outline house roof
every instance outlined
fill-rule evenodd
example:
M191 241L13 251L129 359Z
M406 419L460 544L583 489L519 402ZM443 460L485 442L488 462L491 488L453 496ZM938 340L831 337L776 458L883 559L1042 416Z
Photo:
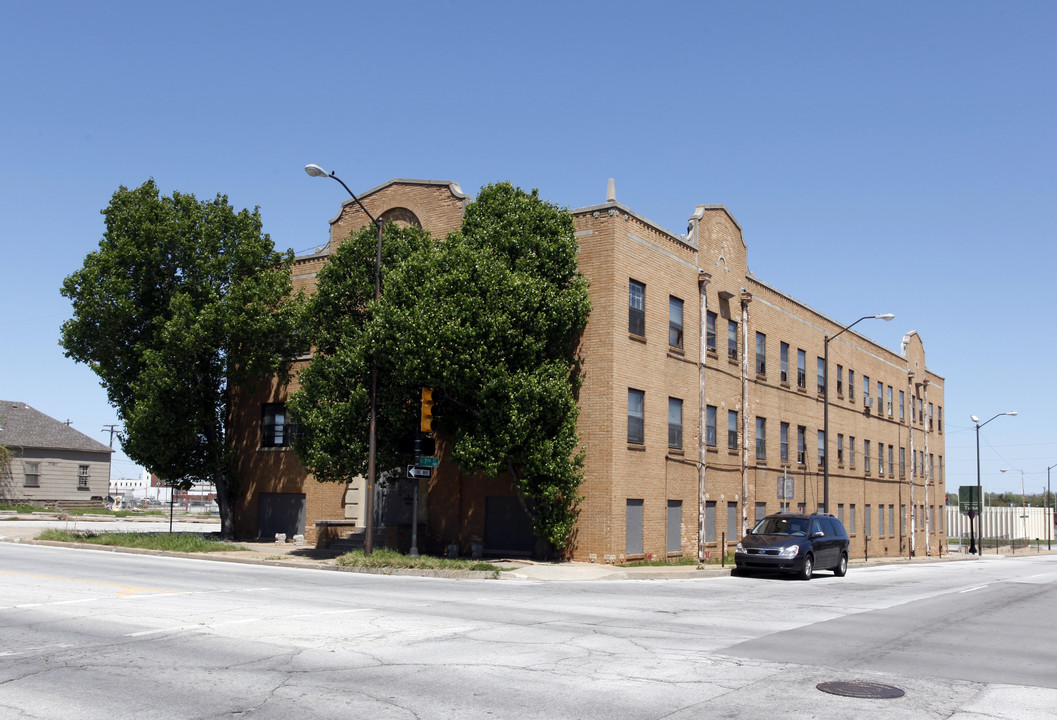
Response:
M16 447L110 453L114 452L108 446L29 406L23 402L0 400L0 445L12 448Z

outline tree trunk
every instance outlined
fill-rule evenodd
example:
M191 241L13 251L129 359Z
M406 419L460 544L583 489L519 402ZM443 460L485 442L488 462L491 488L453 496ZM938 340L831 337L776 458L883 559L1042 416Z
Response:
M220 537L224 540L234 540L236 531L236 501L233 495L231 484L223 470L218 468L214 473L214 484L216 491L216 498L221 524Z

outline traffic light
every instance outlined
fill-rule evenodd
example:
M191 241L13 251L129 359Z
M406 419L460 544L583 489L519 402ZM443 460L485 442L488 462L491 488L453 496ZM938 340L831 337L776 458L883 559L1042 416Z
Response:
M432 410L433 402L432 397L433 389L429 388L423 387L421 393L421 403L420 428L422 432L427 433L432 432L433 428L433 417Z

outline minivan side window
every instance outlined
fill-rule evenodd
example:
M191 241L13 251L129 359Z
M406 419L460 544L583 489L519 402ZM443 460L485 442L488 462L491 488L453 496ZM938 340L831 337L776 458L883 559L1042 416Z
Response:
M824 532L822 526L817 518L812 520L810 535L812 537L818 532ZM828 534L827 532L823 534Z
M837 537L842 537L845 533L841 531L840 525L834 518L822 518L822 522L825 527L828 536Z

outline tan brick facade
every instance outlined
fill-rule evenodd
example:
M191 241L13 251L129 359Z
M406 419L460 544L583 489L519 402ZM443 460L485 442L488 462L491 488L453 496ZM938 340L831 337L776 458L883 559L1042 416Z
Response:
M873 318L841 334L855 318L832 320L751 276L739 224L722 206L697 206L686 235L672 234L614 201L573 211L583 273L589 280L593 311L579 349L584 363L579 429L586 454L586 482L570 557L608 563L643 557L712 555L733 546L759 513L779 511L778 477L792 477L791 509L816 510L824 501L824 478L819 447L825 406L817 375L828 335L830 340L830 437L828 442L831 510L849 527L854 556L939 553L943 534L943 378L926 370L922 339L910 332L898 353L867 340ZM245 480L242 534L253 534L257 492L304 492L309 537L315 520L344 518L345 490L315 483L290 452L256 448L262 402L282 402L288 390L273 384L245 401L239 440L240 469ZM465 550L485 537L485 498L512 494L508 480L471 481L444 464L428 485L428 539L434 548L456 543ZM420 224L438 238L459 228L467 197L449 182L395 180L366 193L361 199L373 215ZM331 245L369 222L358 206L349 200L331 223ZM311 286L330 249L296 260L295 288ZM701 443L703 422L708 425L709 408L715 408L714 442ZM682 328L670 335L670 308L682 306ZM631 420L636 437L629 437L629 404L641 401L642 412ZM631 320L631 294L642 298L637 321ZM781 455L782 424L788 425L787 457ZM715 339L706 331L708 313L715 313ZM681 409L681 421L670 426L669 413ZM763 356L757 358L757 333L762 334ZM789 347L783 379L782 345ZM797 364L800 351L804 358L802 378Z

